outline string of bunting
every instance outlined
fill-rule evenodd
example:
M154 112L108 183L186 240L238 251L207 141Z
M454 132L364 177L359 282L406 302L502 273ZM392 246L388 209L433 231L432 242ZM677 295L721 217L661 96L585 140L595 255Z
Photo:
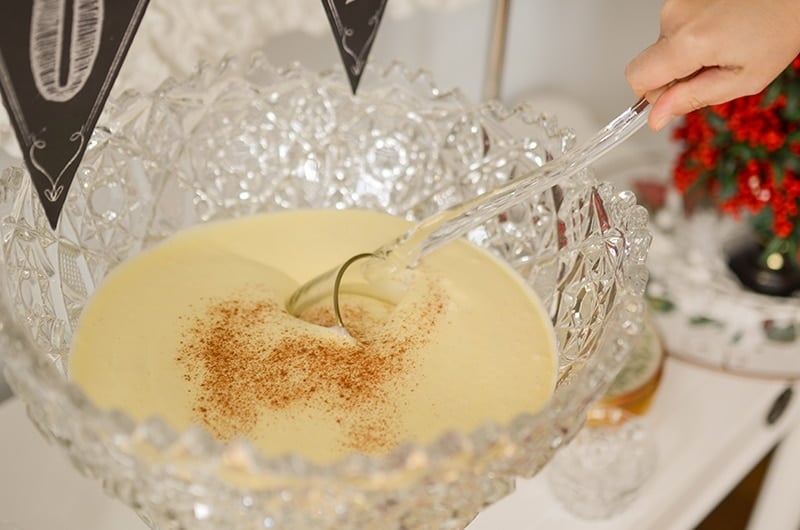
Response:
M99 117L147 8L148 0L7 0L0 18L0 91L25 163L50 225L55 230L68 193ZM352 91L356 92L385 10L388 0L322 0Z

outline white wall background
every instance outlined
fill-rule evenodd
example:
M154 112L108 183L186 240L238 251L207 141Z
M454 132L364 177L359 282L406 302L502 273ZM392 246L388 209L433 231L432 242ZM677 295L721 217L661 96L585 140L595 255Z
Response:
M662 0L509 0L511 5L507 52L501 98L506 105L532 99L541 110L554 113L582 139L633 102L634 97L624 79L625 64L657 37L658 16ZM153 89L169 72L180 77L191 70L199 59L214 62L230 51L236 54L262 48L276 65L298 61L315 70L339 65L339 57L319 0L152 0L114 90L125 88ZM431 71L436 82L443 88L459 87L475 101L482 99L495 0L391 0L373 49L371 62L384 64L394 59ZM650 151L669 151L667 135L642 132L622 152L638 144ZM4 112L0 111L0 143L17 155ZM423 9L430 5L449 6L445 9ZM284 30L299 27L312 33Z
M510 103L535 90L556 90L584 100L594 111L612 113L632 102L632 95L624 79L624 68L628 61L657 37L660 0L511 0L510 27L503 99ZM458 9L443 11L420 11L405 19L385 19L373 49L372 60L383 62L397 57L410 65L429 68L442 86L461 86L471 97L478 98L481 94L494 0L477 0ZM327 67L339 59L331 36L326 34L315 37L292 34L272 39L266 48L270 56L278 63L298 60L315 67Z

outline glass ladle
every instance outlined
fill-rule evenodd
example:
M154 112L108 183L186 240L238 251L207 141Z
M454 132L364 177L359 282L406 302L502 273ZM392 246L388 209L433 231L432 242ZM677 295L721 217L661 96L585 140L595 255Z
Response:
M485 193L441 211L419 222L401 236L372 252L355 255L336 267L308 281L293 292L286 304L288 312L296 316L309 306L332 294L334 312L338 327L347 332L340 309L339 295L343 287L342 281L345 273L351 265L361 260L371 259L384 267L371 267L373 274L364 274L368 284L379 277L382 285L372 285L375 291L383 292L392 291L397 284L391 281L392 277L405 269L413 267L425 255L442 245L461 236L514 205L561 182L587 167L614 147L634 134L647 120L649 105L647 99L643 98L623 112L581 146L527 173Z

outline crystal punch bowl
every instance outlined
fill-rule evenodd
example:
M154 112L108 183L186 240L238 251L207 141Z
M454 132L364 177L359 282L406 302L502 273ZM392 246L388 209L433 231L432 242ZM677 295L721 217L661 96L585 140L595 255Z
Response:
M539 414L519 416L509 424L486 424L474 432L450 432L428 445L404 444L386 456L353 455L328 465L314 464L295 454L267 458L245 441L220 444L199 427L178 433L158 418L136 423L119 411L99 410L68 379L69 346L81 309L106 274L119 263L178 230L199 223L292 208L368 208L417 219L497 185L568 150L575 139L549 116L526 109L470 104L460 92L437 89L425 74L396 65L366 72L358 97L352 97L341 72L316 74L298 67L276 69L257 57L245 63L233 60L202 69L185 81L169 80L151 94L126 93L107 105L76 176L56 232L50 229L23 168L6 168L1 180L3 321L0 349L7 353L5 374L43 436L63 449L81 472L100 479L109 493L127 503L153 528L247 529L266 528L321 529L464 528L480 509L512 492L515 477L531 477L580 429L587 409L616 374L641 324L649 237L645 213L629 192L617 192L585 173L519 205L472 231L467 238L508 261L541 297L555 327L559 351L559 377L554 396Z

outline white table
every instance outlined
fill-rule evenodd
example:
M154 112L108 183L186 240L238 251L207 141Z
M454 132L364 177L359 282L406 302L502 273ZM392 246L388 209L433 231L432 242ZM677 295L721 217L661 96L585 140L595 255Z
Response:
M600 522L582 521L565 512L552 497L543 476L520 483L516 493L486 510L468 530L513 529L637 530L644 529L673 530L691 530L706 516L768 451L789 432L800 425L800 400L796 395L779 420L771 426L766 425L766 416L776 398L788 386L782 382L747 379L708 370L670 359L665 368L664 378L647 419L658 446L658 463L654 475L641 491L639 496L626 511L611 519ZM767 526L753 530L789 530ZM797 530L796 523L790 530Z
M658 444L659 461L655 474L643 489L634 504L623 513L607 521L589 522L579 520L565 512L550 495L544 476L520 482L517 492L484 511L467 530L528 530L532 529L621 530L631 529L690 530L709 512L768 450L800 423L800 399L796 396L778 422L771 426L766 425L765 418L775 399L787 385L781 382L745 379L695 367L670 359L666 364L663 382L647 419ZM75 471L61 452L47 445L26 418L22 404L16 399L0 404L0 529L3 522L12 522L21 530L50 530L56 528L90 530L142 530L146 528L128 508L104 495L98 483L84 478ZM796 498L791 491L780 490L775 494ZM764 527L751 530L784 530L780 528Z

